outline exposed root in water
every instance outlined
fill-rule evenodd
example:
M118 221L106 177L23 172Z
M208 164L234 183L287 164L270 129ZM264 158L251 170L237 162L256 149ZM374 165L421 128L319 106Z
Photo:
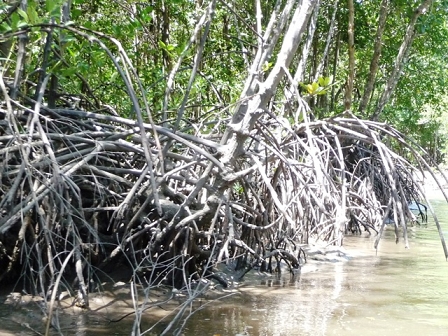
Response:
M143 125L150 147L151 165L146 159L137 123L128 119L85 112L42 107L37 113L4 111L3 118L10 122L3 130L1 155L3 183L0 228L2 246L0 262L5 270L0 276L0 281L19 276L25 288L35 293L44 293L54 288L58 275L66 278L64 286L76 285L80 293L79 305L88 305L87 292L90 281L96 279L102 271L120 264L133 268L138 277L180 288L203 277L214 278L214 264L234 259L236 269L284 260L293 268L300 268L300 249L296 243L308 243L309 237L341 246L345 233L380 232L388 219L393 218L397 231L400 224L404 229L408 221L417 219L409 210L408 204L426 202L421 185L411 164L383 144L391 139L407 146L402 134L383 124L361 120L349 114L293 128L270 115L259 120L257 130L246 150L245 159L237 161L232 169L211 162L215 150L221 148L219 144L207 139L207 134L172 133L168 128ZM173 140L173 151L160 152L150 135L157 131L162 147ZM414 152L423 167L427 164ZM405 229L404 242L408 244Z

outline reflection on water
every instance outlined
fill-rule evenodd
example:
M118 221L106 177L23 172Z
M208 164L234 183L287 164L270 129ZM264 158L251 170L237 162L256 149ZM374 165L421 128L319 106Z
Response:
M184 335L405 335L448 335L448 265L445 260L437 231L434 224L430 222L427 227L419 227L411 228L410 240L411 248L406 250L403 243L395 244L393 232L387 230L377 253L373 248L373 237L347 237L345 244L347 252L356 251L360 253L347 262L319 263L315 272L305 273L298 279L290 280L289 275L282 278L271 277L263 280L248 279L239 297L234 297L228 302L217 302L209 308L197 312L187 325ZM448 229L447 207L442 201L433 203L443 228Z

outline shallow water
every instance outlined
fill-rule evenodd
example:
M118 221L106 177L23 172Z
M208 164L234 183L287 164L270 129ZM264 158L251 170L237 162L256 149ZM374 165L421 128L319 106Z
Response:
M419 227L411 228L410 241L410 249L405 249L402 241L395 245L395 239L392 231L387 231L381 243L377 254L373 247L374 238L348 237L345 241L346 252L356 251L356 255L351 260L343 262L313 264L318 268L314 272L304 273L297 281L290 283L288 277L280 279L271 278L261 281L249 280L242 289L242 294L228 303L218 302L211 307L197 312L187 325L184 335L364 335L448 335L448 267L435 225L431 221L427 227ZM448 231L448 207L443 201L434 201L434 206L443 227Z
M405 249L402 240L396 245L393 230L387 230L377 252L373 248L374 237L347 237L344 242L346 254L350 257L348 261L325 262L313 261L306 264L300 277L292 278L288 275L282 277L251 274L247 277L239 293L228 299L211 302L204 299L193 304L193 311L206 302L206 308L197 311L189 320L183 332L184 336L203 335L264 335L268 336L295 335L401 335L413 336L448 335L448 267L435 225L430 221L427 226L410 228L410 249ZM133 315L117 323L109 323L106 318L115 318L133 310L128 289L123 287L112 301L120 308L114 308L100 296L92 298L92 302L99 300L98 309L87 312L80 311L62 315L60 320L64 335L88 336L93 335L131 335ZM37 335L32 329L42 332L42 317L35 303L14 308L9 305L0 304L0 335ZM448 238L448 207L445 202L436 200L432 203ZM143 331L151 326L156 317L149 315L154 311L147 311L141 326ZM145 334L154 336L157 332Z

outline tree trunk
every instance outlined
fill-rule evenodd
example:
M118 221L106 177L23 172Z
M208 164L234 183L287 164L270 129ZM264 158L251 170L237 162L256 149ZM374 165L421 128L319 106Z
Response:
M344 107L346 111L351 109L352 102L352 98L354 75L355 60L354 51L354 5L353 0L348 0L349 17L348 32L348 45L349 67L349 72L345 89Z
M341 42L341 33L339 30L337 33L336 40L336 44L334 50L333 65L332 63L333 68L332 72L333 78L336 78L338 61ZM331 89L330 109L332 112L335 108L336 94L336 88L334 84Z
M325 61L328 57L328 53L331 42L333 37L335 33L336 21L336 16L338 9L339 0L335 0L334 3L333 7L333 12L327 37L326 43L321 60L321 61L317 67L314 77L314 78L313 82L317 82L318 78L322 74L325 62Z
M162 2L161 9L161 19L162 23L161 32L161 41L167 46L169 45L170 23L169 5L165 2ZM171 69L171 57L167 50L163 49L162 51L163 59L163 64L166 69L166 72L169 72Z
M404 39L397 56L395 62L394 67L390 76L387 82L376 109L370 120L377 121L385 106L388 102L392 94L395 89L400 77L406 58L410 51L413 41L415 37L415 26L418 19L421 15L425 13L432 2L432 0L425 0L415 11L408 25Z
M381 54L383 41L382 40L383 33L386 25L386 21L390 0L382 0L380 7L380 11L379 15L377 31L375 39L374 49L371 61L369 74L366 83L362 99L361 100L358 111L362 115L366 108L371 96L374 86L379 63L379 59Z
M308 32L307 39L303 48L301 57L299 61L296 73L294 77L294 81L300 82L304 80L304 76L306 67L306 64L312 44L317 26L317 20L319 12L320 0L318 0L310 23Z
M18 36L18 53L15 73L14 78L13 86L12 86L10 95L13 100L16 99L20 90L20 86L22 81L23 75L26 59L26 53L27 55L26 47L28 39L28 35L25 31ZM27 0L20 0L20 9L26 13L28 7Z
M240 109L236 110L232 119L230 126L233 135L222 152L223 156L221 160L224 163L234 162L242 154L244 144L255 122L261 115L265 109L269 101L273 96L278 85L283 77L293 58L300 42L312 12L319 0L304 0L301 6L296 9L292 20L286 33L275 65L267 78L264 82L259 84L258 94L251 98L248 102L248 107L245 111L245 113L241 113Z

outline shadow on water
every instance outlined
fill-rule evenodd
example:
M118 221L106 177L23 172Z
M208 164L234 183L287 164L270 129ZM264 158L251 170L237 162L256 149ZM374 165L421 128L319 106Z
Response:
M410 240L411 249L406 250L403 243L396 244L392 230L386 230L377 254L373 247L374 237L346 237L345 250L352 257L347 261L330 262L314 261L304 266L301 276L292 278L288 275L261 277L257 274L249 274L239 294L228 299L209 303L206 308L197 311L187 323L183 335L223 335L264 335L268 336L293 335L425 335L448 335L448 269L435 225L430 221L426 227L411 227ZM133 321L132 316L117 323L109 323L104 316L93 311L74 314L64 320L64 335L86 336L93 335L130 335ZM0 335L37 335L31 329L42 323L41 316L32 308L12 309L10 305L0 305ZM435 201L433 205L443 227L448 235L448 207L443 201ZM142 323L142 331L150 326L155 317L148 314ZM123 303L121 313L129 308ZM194 309L205 302L198 302Z

